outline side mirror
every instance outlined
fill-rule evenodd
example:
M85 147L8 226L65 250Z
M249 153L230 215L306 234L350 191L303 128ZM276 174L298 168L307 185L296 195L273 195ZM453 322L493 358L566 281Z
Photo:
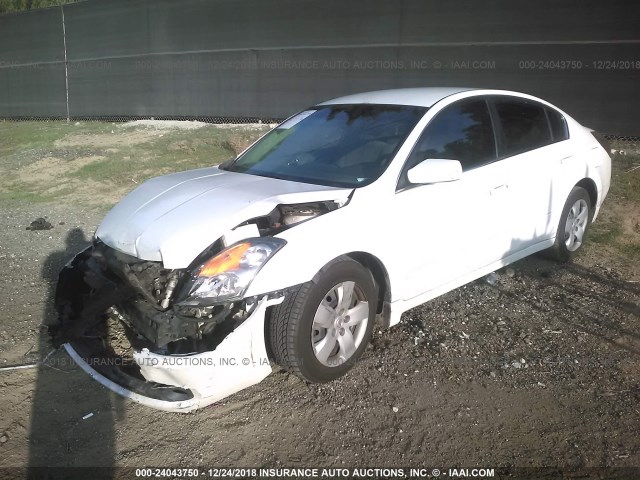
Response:
M407 175L409 182L413 184L428 184L453 181L461 179L462 171L461 163L457 160L441 159L428 159L421 162L409 170L408 169Z

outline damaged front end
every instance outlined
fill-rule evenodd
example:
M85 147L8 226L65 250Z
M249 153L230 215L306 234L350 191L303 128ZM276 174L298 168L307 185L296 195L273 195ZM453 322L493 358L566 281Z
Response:
M110 389L137 402L162 410L187 412L214 402L262 380L271 372L264 336L264 322L267 308L282 301L282 296L272 294L248 299L243 298L248 286L263 264L285 243L271 237L245 240L225 249L219 240L185 269L164 269L162 262L143 260L123 253L97 240L65 266L59 277L55 302L60 321L53 333L55 342L63 345L73 359L91 376Z

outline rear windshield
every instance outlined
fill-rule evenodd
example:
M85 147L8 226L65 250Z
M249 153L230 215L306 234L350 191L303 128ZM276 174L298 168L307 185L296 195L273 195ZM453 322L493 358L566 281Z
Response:
M223 168L229 171L315 184L350 188L364 186L376 180L385 170L401 145L427 110L423 107L391 105L358 104L354 105L332 105L315 107L295 115L270 132L237 159Z

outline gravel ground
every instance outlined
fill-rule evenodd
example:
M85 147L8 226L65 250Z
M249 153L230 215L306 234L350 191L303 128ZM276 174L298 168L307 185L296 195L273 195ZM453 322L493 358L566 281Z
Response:
M630 478L640 473L640 266L593 244L573 263L559 266L536 255L500 271L491 280L481 279L408 312L399 326L376 333L363 358L346 377L325 385L310 385L276 368L264 382L192 414L171 414L152 410L115 396L87 376L60 351L52 353L41 325L51 320L51 299L57 273L65 262L88 240L106 210L71 201L34 204L10 202L0 206L0 367L30 363L48 356L46 363L35 368L0 372L0 467L49 466L139 466L328 467L384 466L552 467L572 477L589 474L591 467L604 468L604 478ZM53 229L31 232L25 229L35 218L45 216ZM612 467L634 467L613 473Z
M399 327L377 333L365 356L344 379L325 385L311 385L278 370L261 384L234 395L222 403L188 415L160 413L114 396L72 365L64 353L56 352L48 358L49 367L0 373L2 408L0 431L8 440L0 446L0 466L45 465L111 466L174 465L281 466L307 465L340 466L376 465L503 466L560 466L571 469L640 465L639 361L640 339L638 332L640 285L619 269L601 265L599 256L583 255L577 262L563 267L534 256L497 273L494 285L482 279L408 312ZM39 331L58 269L83 242L78 230L91 233L102 215L102 211L47 206L45 212L54 229L28 232L24 229L43 208L6 209L0 219L0 256L3 266L0 302L2 309L1 360L5 365L27 363L50 352Z

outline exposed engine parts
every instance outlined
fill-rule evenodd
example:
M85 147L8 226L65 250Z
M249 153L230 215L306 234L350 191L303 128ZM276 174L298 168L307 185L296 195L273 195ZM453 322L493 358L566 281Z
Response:
M282 223L287 226L294 225L312 218L323 213L320 207L314 204L307 204L305 205L283 205L279 207L282 214Z
M60 314L60 322L55 343L62 343L90 338L101 338L108 343L109 339L108 317L123 326L132 347L162 354L190 354L212 350L249 317L257 305L257 298L210 305L185 301L185 292L195 270L227 246L221 237L198 256L189 267L182 269L165 269L162 262L143 260L119 251L97 240L88 248L76 256L60 273L55 306ZM267 215L249 220L238 226L255 226L261 236L271 236L308 220L340 208L342 204L332 201L279 205Z
M298 204L284 205L279 205L266 216L254 218L243 223L240 226L252 224L256 224L261 236L269 236L274 235L293 226L337 209L344 205L338 203L333 201L323 201Z
M211 348L245 319L255 305L249 301L209 306L179 306L174 303L174 297L186 275L184 270L167 270L158 262L143 261L117 251L97 240L93 245L77 256L61 273L57 291L56 306L60 314L59 343L86 335L102 323L108 310L127 326L134 335L146 339L153 348L171 352L196 351Z
M164 309L168 309L172 295L178 282L179 276L177 272L173 271L168 275L168 281L165 289L164 296L159 305Z

